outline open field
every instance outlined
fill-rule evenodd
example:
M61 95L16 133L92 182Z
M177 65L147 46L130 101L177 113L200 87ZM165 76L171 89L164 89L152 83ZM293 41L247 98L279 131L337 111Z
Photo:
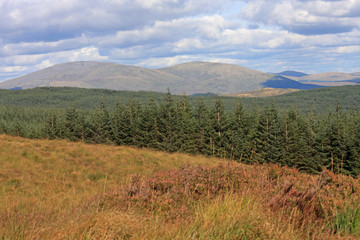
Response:
M0 134L0 239L7 239L356 239L360 237L360 180L326 171L319 175L308 175L294 170L273 165L246 165L219 159L181 154L172 154L145 149L104 145L93 145L55 140L29 140Z

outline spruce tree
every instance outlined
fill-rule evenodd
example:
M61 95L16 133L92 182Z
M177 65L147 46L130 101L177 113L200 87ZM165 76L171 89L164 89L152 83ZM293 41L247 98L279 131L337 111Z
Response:
M270 163L278 164L283 164L283 149L282 142L281 125L277 110L273 104L271 105L266 105L260 115L259 119L259 123L257 128L257 132L255 137L256 145L256 155L255 157L258 162L263 163L265 162Z

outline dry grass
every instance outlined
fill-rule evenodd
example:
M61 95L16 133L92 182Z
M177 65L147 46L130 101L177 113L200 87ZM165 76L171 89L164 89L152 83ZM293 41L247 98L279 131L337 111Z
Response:
M30 140L0 135L0 202L0 236L4 239L356 239L360 237L360 180L340 175L335 175L327 171L318 176L304 174L294 170L273 165L261 165L249 166L231 162L221 164L222 160L181 154L171 154L143 149L74 143L62 141Z
M182 154L171 154L143 149L76 143L65 141L29 140L21 138L0 135L0 236L4 236L8 239L13 239L17 236L22 236L27 239L51 236L53 239L66 228L77 228L94 218L98 218L97 210L91 209L96 212L86 212L82 206L85 202L99 194L124 185L131 174L139 174L146 176L161 170L172 169L188 164L217 164L218 159L191 156ZM77 222L85 216L86 222Z

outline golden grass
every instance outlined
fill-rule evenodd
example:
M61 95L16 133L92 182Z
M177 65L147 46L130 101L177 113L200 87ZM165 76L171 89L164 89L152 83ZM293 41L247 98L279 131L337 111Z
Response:
M15 137L0 135L0 226L0 235L12 240L16 236L22 236L27 239L35 239L50 236L54 239L65 228L83 226L98 214L89 212L81 212L85 210L81 206L87 201L99 194L105 192L109 189L117 188L126 183L130 175L139 174L146 176L157 171L176 168L188 164L203 165L214 164L221 161L217 159L181 154L172 154L144 149L103 145L92 145L80 143L76 143L60 140L53 141L45 140L31 140ZM79 218L84 222L78 224Z
M104 145L93 145L54 140L29 140L0 134L0 239L185 239L342 239L358 239L360 235L360 180L326 171L317 176L300 173L295 170L273 165L256 165L250 166L218 159L180 154L172 154L145 149Z

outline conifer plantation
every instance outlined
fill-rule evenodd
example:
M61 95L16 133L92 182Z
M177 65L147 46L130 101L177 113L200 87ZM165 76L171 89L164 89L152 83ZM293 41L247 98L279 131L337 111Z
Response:
M238 100L229 111L224 106L222 98L216 98L214 102L190 101L186 96L174 98L169 92L162 100L149 98L141 102L131 100L125 104L118 103L109 108L103 101L93 109L86 109L72 106L63 108L41 108L18 106L1 106L0 113L0 133L30 138L67 139L71 141L81 141L87 143L120 145L155 149L172 153L177 152L223 158L249 164L260 163L270 163L297 169L304 172L315 174L321 172L324 167L332 172L345 174L355 177L360 174L360 112L351 110L343 111L339 103L326 113L318 113L317 111L299 112L295 106L280 111L274 104L270 103L249 109L243 107L242 100Z

